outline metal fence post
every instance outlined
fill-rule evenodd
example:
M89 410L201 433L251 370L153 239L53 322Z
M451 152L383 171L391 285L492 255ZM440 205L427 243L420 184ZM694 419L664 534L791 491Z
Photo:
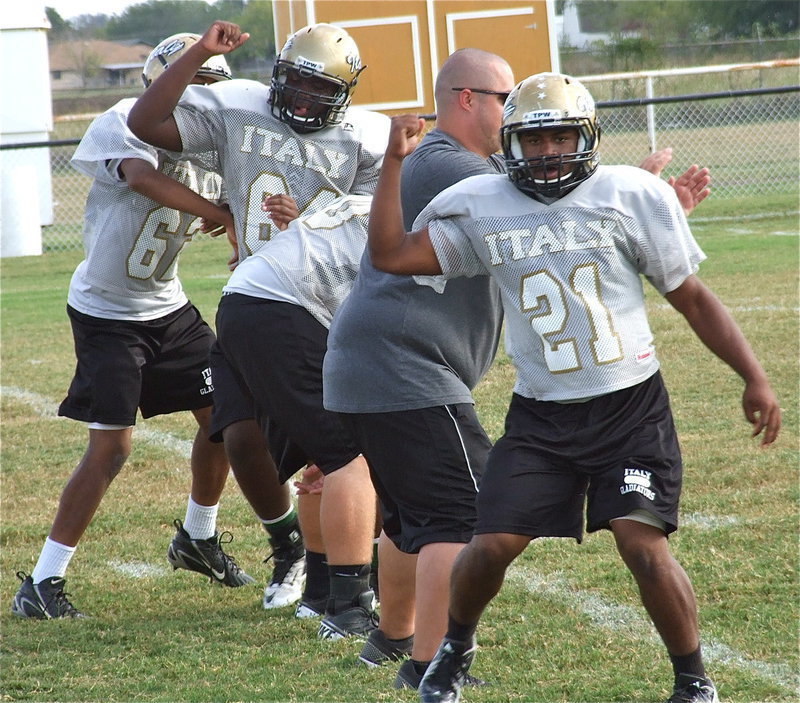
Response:
M646 106L647 129L650 152L654 153L657 149L654 105L651 103ZM654 96L653 85L653 75L647 75L646 80L646 97L651 100Z

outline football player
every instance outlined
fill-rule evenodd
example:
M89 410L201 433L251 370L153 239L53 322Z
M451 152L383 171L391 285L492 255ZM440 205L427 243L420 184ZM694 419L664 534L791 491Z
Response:
M270 240L239 264L224 288L217 315L218 343L244 394L250 401L278 465L282 482L287 480L311 460L323 475L359 459L361 451L337 416L323 408L322 365L327 345L327 331L334 313L350 292L366 242L366 222L371 196L343 196L324 209L292 221L281 235ZM377 622L372 590L362 588L353 593L347 580L331 580L331 605L319 628L319 637L336 639L353 634L368 636ZM323 504L326 499L327 477L322 490Z
M158 146L190 155L212 150L216 155L214 167L225 179L238 240L238 261L243 261L279 232L293 217L318 212L343 194L370 195L374 190L388 137L389 121L385 116L350 107L353 91L363 68L356 44L343 29L327 24L310 25L291 35L279 54L269 88L255 81L235 80L224 86L185 89L196 67L213 55L230 53L250 37L235 24L215 21L198 44L171 68L133 108L128 123L137 135ZM290 540L275 549L276 571L263 599L267 609L300 600L297 616L325 614L321 637L357 615L362 626L368 627L373 615L360 607L367 599L375 517L375 498L364 459L359 456L339 466L328 465L318 514L322 539L303 519L307 560ZM264 484L266 471L263 460L253 461L254 453L238 449L253 446L260 440L252 408L235 383L224 359L216 348L212 361L218 391L212 430L223 438L236 476L244 492L252 484ZM278 567L282 563L290 577L295 564L309 571L303 598L294 580L284 589ZM314 509L304 509L304 499L320 499L305 493L300 498L300 517L314 515ZM280 494L287 507L287 522L292 518L287 485L282 484ZM277 481L274 465L270 468L273 484ZM281 455L281 448L272 446L273 455ZM262 201L273 221L265 218ZM330 575L330 599L325 589Z
M680 451L647 317L640 276L645 276L685 318L697 336L744 380L744 414L765 446L774 442L781 426L780 406L763 369L731 315L695 274L704 255L692 236L675 192L661 180L628 166L598 166L599 129L592 96L577 80L561 74L534 74L516 86L505 103L501 136L507 175L482 175L467 179L438 195L415 221L415 232L406 233L399 204L400 166L417 141L423 124L414 115L395 118L369 221L369 253L376 268L393 273L443 275L445 279L490 274L500 287L517 378L503 436L491 450L478 495L475 535L455 560L447 632L419 687L422 702L457 702L476 648L475 634L482 611L501 588L506 568L536 536L563 536L582 541L584 504L588 531L611 530L623 561L636 580L645 607L668 651L676 678L670 701L716 702L717 693L703 666L693 589L683 569L670 553L666 536L676 529L682 470Z
M89 445L62 493L54 522L31 576L18 572L22 584L11 606L15 616L44 619L82 616L64 593L66 568L109 486L123 466L131 450L132 432L138 408L144 418L189 409L199 423L191 457L192 487L188 517L180 531L182 538L169 557L193 563L194 569L227 586L240 586L254 581L222 549L216 527L216 511L207 489L221 490L229 467L223 451L208 439L213 390L207 355L215 336L185 295L177 273L179 254L200 227L200 217L233 229L230 213L218 204L223 196L221 177L142 142L130 132L125 121L135 99L123 99L92 122L72 158L72 165L94 179L86 201L84 229L85 258L73 273L69 288L67 311L72 326L77 360L75 376L57 413L88 424ZM200 37L179 33L164 40L153 51L144 66L145 88ZM200 64L189 80L201 85L232 79L224 57L212 57Z
M404 659L399 665L394 686L417 688L446 630L451 567L457 555L471 538L479 483L491 444L476 415L472 391L491 365L497 349L503 318L499 289L489 275L440 281L379 272L365 255L354 288L332 322L324 368L325 408L341 412L346 426L351 427L368 459L380 500L384 531L380 541L380 568L384 596L380 626L365 643L358 659L371 667ZM500 138L504 101L515 85L511 67L500 56L468 47L451 54L438 73L435 89L437 123L402 167L401 194L404 223L409 230L420 211L442 190L472 175L503 173ZM708 171L693 166L675 183L690 210L708 194ZM671 149L651 154L639 167L658 173L671 158ZM386 363L386 349L391 349L392 364ZM470 675L469 685L480 682Z

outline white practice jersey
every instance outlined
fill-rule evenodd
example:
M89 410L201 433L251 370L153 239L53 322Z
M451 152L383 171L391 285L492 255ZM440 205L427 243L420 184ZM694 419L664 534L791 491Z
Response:
M285 231L280 232L237 266L223 291L296 304L305 308L328 329L334 314L351 290L367 240L367 225L372 196L351 195L340 198L321 211L293 220Z
M640 273L662 294L672 291L696 271L705 256L695 241L673 189L662 180L638 168L626 166L600 166L594 175L568 194L548 206L520 192L505 176L475 176L455 185L437 196L414 222L414 230L426 226L446 277L492 274L500 285L517 376L515 393L540 400L567 401L597 396L635 385L657 372L658 362L647 317Z
M127 115L136 99L124 99L96 118L89 127L70 161L74 167L94 179L86 201L83 233L85 258L73 273L68 299L69 304L80 312L100 318L142 320L159 318L183 306L187 301L177 274L179 252L199 229L200 219L164 206L130 188L119 171L121 160L134 158L144 160L163 173L182 183L205 198L217 202L222 196L221 178L216 174L200 169L186 160L177 160L138 139L127 128Z
M278 231L261 208L264 197L275 194L290 194L296 202L301 215L319 211L344 194L370 195L374 192L388 138L390 121L385 115L356 108L348 108L341 124L303 135L295 133L290 127L271 115L268 101L270 89L256 81L237 79L204 86L190 86L173 112L181 136L184 152L190 159L192 154L216 150L218 162L206 165L223 175L235 221L241 260L255 251Z

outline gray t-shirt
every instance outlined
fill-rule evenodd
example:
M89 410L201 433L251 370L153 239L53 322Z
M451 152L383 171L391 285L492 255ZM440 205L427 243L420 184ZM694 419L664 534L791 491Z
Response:
M490 367L497 349L503 312L498 288L489 276L452 279L443 289L419 283L417 278L384 273L374 268L365 251L353 289L332 320L324 364L324 404L327 409L341 412L362 413L408 410L455 403L473 403L471 391ZM487 160L465 148L453 138L435 128L427 134L413 154L404 161L402 176L402 203L406 228L410 230L417 215L439 192L469 176L503 172L503 160L495 156Z

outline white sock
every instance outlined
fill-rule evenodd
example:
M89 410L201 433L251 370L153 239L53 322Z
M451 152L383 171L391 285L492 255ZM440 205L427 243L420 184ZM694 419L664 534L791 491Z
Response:
M70 547L56 542L49 537L47 537L44 545L36 565L31 575L32 581L35 585L47 578L56 577L64 577L69 563L76 550L77 547Z
M205 506L196 503L190 496L188 501L186 515L184 522L184 528L192 539L208 539L214 536L216 532L216 521L219 505Z

